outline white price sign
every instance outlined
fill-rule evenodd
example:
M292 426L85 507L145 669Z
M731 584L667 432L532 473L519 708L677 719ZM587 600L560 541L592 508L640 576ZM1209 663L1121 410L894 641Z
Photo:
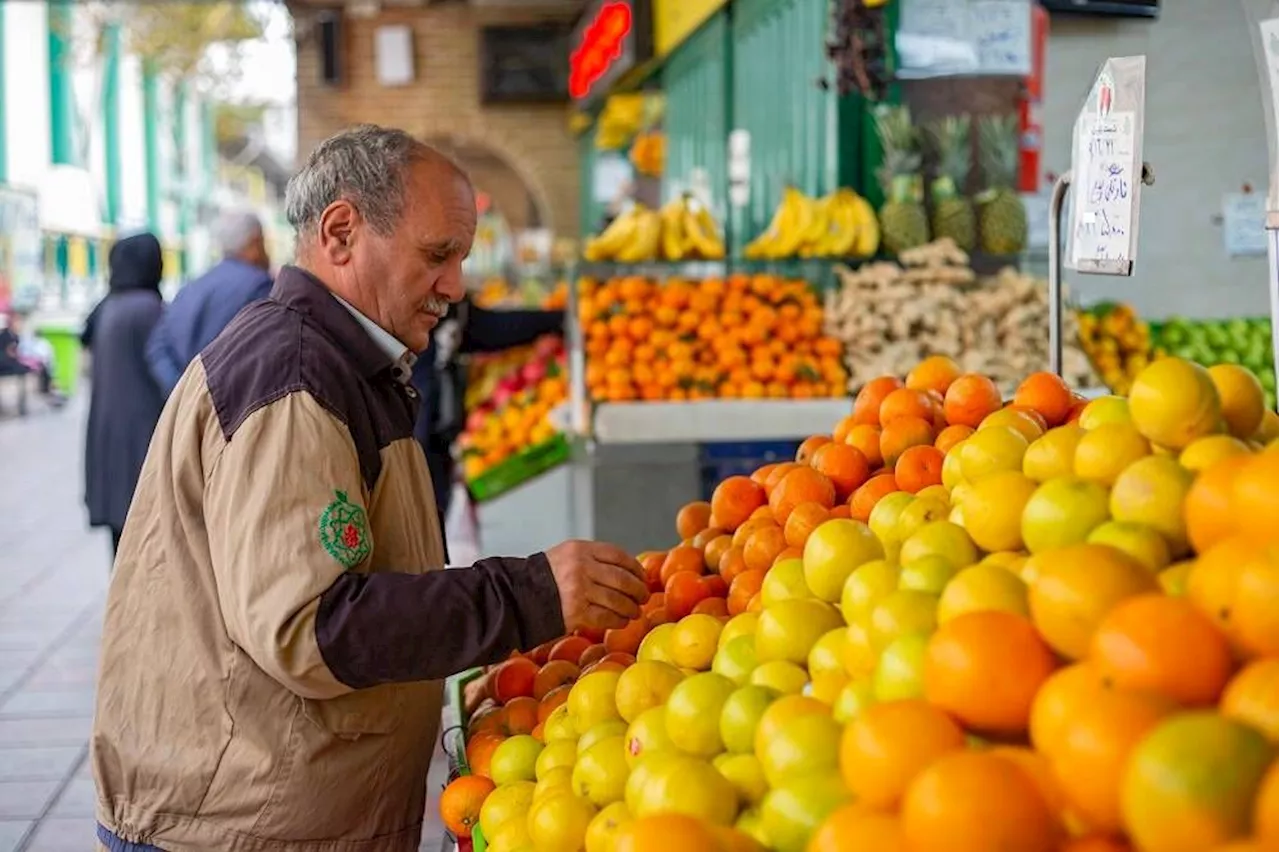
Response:
M1075 124L1072 166L1072 197L1070 265L1083 273L1130 276L1136 255L1140 189L1143 182L1142 127L1145 75L1145 56L1106 60Z

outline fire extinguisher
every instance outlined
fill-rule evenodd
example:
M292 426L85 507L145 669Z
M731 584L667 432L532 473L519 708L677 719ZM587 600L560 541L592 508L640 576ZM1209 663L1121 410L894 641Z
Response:
M1020 136L1019 188L1022 193L1037 194L1041 188L1040 168L1043 148L1043 134L1042 111L1045 74L1045 57L1049 24L1048 12L1039 4L1032 4L1031 57L1031 69L1026 79L1019 102Z

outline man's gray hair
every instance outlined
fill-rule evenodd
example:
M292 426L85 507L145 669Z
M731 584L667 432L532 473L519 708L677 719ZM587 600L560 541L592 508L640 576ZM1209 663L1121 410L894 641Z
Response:
M324 140L310 153L302 167L287 183L285 201L286 218L301 238L310 237L325 209L336 201L345 199L353 205L376 233L385 236L392 232L403 211L406 199L406 176L411 165L432 155L434 150L405 131L368 124L348 128Z
M237 255L263 236L263 227L260 219L255 213L245 210L223 213L215 223L214 232L219 247L224 257L229 257Z

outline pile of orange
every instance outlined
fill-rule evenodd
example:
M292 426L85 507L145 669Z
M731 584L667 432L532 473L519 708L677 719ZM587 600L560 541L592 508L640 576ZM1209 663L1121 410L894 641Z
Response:
M587 278L579 282L579 317L587 356L586 385L595 401L688 400L723 398L825 398L845 396L847 377L841 358L843 347L836 339L823 334L823 308L809 283L763 274L692 280L674 278L659 282L635 275L598 282Z

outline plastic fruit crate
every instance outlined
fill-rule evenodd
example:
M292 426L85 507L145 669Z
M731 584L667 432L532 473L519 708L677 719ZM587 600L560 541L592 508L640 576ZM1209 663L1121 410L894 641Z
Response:
M469 720L467 716L464 698L465 686L483 674L483 668L474 668L449 679L446 688L446 705L454 722L441 733L443 749L449 760L449 781L471 774L466 757L466 731ZM485 852L487 844L479 825L473 828L471 838L457 838L457 852Z
M532 446L509 458L467 483L467 487L475 501L482 502L493 499L528 481L538 475L566 461L571 453L567 437L561 434L545 442Z

